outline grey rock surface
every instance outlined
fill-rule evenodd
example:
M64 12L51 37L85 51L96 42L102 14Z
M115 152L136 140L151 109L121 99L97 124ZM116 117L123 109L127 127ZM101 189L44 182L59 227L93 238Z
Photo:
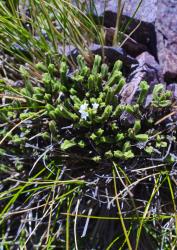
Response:
M105 61L109 64L109 63L113 64L114 63L118 60L121 60L126 67L130 68L132 64L133 65L138 65L138 62L136 58L132 57L128 54L126 52L124 49L119 47L105 46L101 47L103 46L94 43L89 46L89 50L94 54L103 55L103 49L104 51L104 57ZM76 59L79 54L79 52L76 48L68 47L71 49L67 50L67 55L70 59L71 56L72 58L76 63Z
M108 62L112 62L113 63L118 60L122 60L125 66L130 67L131 67L132 64L138 64L138 62L136 58L134 58L127 54L123 48L117 47L106 46L100 47L102 46L95 44L93 44L90 46L90 50L95 54L97 54L102 55L102 51L104 48L104 56L106 57L106 61Z
M167 89L171 91L172 91L173 95L173 98L176 102L177 100L177 83L173 83L169 84Z
M123 14L131 17L135 12L137 8L137 6L141 3L140 7L135 16L135 18L144 22L148 23L152 23L152 24L156 21L157 9L157 4L158 0L141 0L143 1L137 0L126 0L125 2Z
M121 2L124 2L124 6L122 20L122 25L125 26L127 22L129 22L131 17L135 14L132 21L127 30L127 33L129 33L134 30L135 30L131 37L137 41L140 44L147 46L148 51L154 55L155 57L156 55L156 43L155 28L154 24L156 19L157 7L157 1L159 0L143 0L138 11L135 13L137 7L140 2L140 0L128 0L124 1ZM115 27L117 15L118 2L115 0L96 0L95 2L95 6L97 10L97 14L101 17L105 16L104 17L104 23L106 27ZM140 23L141 20L141 25Z
M177 82L177 1L175 0L158 0L157 8L157 10L158 8L156 21L155 25L157 38L157 42L158 58L163 71L164 79L168 82Z
M146 22L151 23L155 22L156 18L157 6L157 1L159 0L147 0L149 1L144 0L141 4L138 12L136 13L135 18L142 21ZM100 16L104 14L104 12L110 12L116 19L118 5L118 1L114 0L96 0L95 3L98 15ZM138 4L140 4L140 0L127 0L125 1L121 1L125 3L124 4L123 15L126 15L130 17L134 14L137 8ZM109 20L107 20L111 23L113 21Z
M146 80L151 86L156 84L162 81L162 78L161 71L159 63L155 60L154 56L153 56L146 51L139 55L136 59L138 60L139 66L139 70L143 71L145 74L145 76L143 80Z
M132 43L129 39L129 43L125 44L127 47L129 54L133 55L132 47L136 51L135 54L137 57L137 53L142 53L145 48L159 61L164 79L167 83L177 82L177 0L143 0L139 9L133 18L133 20L129 27L127 31L128 34L135 29L140 21L142 21L140 25L131 36L137 43L137 49L135 43ZM104 16L104 23L106 27L115 27L117 14L118 1L114 0L95 0L95 5L97 9L97 12L100 17ZM129 21L133 14L135 13L137 6L140 2L140 0L123 0L124 6L122 20L122 25Z
M125 34L124 33L123 38L124 42L122 44L122 48L130 55L134 57L135 57L141 54L142 52L147 51L148 51L148 47L144 44L142 44L136 41L136 40ZM115 28L111 27L113 28L105 28L105 39L106 45L111 46L113 44L113 40L115 32Z
M132 103L136 96L139 90L139 85L142 80L145 80L149 83L150 87L150 91L153 86L159 82L160 82L160 78L159 74L160 70L159 69L160 67L154 57L147 52L144 52L136 58L138 62L138 67L136 67L135 71L134 69L127 79L127 82L123 88L120 94L121 98L121 103L125 104L129 104Z

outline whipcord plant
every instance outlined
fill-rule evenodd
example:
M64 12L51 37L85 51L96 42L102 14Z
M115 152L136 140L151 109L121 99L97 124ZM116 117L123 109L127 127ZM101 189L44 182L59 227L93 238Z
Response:
M149 93L149 84L143 80L139 86L139 91L131 104L121 104L121 91L127 82L122 73L122 62L118 60L111 69L103 63L100 56L96 55L94 60L93 67L89 67L80 54L77 58L78 68L72 73L66 61L61 61L59 73L54 64L49 64L47 68L42 62L35 65L38 78L34 77L29 68L21 65L20 70L24 86L20 88L11 86L2 80L0 86L2 100L0 116L0 135L1 172L6 176L13 168L21 182L15 176L2 182L10 181L10 190L5 192L5 184L2 184L2 203L4 207L1 214L1 222L5 231L10 226L9 232L13 231L8 222L8 213L15 215L17 208L28 212L28 216L34 216L33 212L29 212L27 208L35 206L38 212L43 211L46 216L41 217L41 223L45 225L41 240L35 238L34 233L41 228L38 223L34 225L32 222L18 222L19 226L16 232L16 238L24 238L22 245L35 241L42 244L54 245L63 240L66 234L66 245L69 250L69 241L76 245L76 234L84 236L88 234L91 239L92 230L97 236L89 247L102 247L115 245L120 240L122 247L128 245L128 249L133 249L133 234L137 230L136 243L134 247L138 249L139 241L147 213L157 200L165 206L162 198L157 199L157 195L164 184L171 187L169 193L174 197L172 179L176 158L175 150L176 138L175 120L169 115L175 107L172 103L171 92L165 90L163 84L157 84L152 91L152 99L147 107L146 98ZM96 222L95 232L89 221L91 214L96 216L100 214L100 221L104 217L106 209L112 217L120 216L120 237L116 238L117 230L111 232L105 244L101 239L101 226ZM74 239L69 228L72 212L79 215L74 221ZM138 186L142 188L146 194L145 203L141 203L142 195L137 193ZM128 217L136 216L136 223L123 221ZM87 221L79 220L80 213L87 214ZM141 227L138 231L136 226L140 220ZM60 222L61 229L56 229L56 224ZM62 226L66 218L66 231ZM118 216L114 203L117 201ZM48 210L40 208L49 205ZM76 233L76 223L80 224ZM23 207L22 198L27 205ZM27 230L25 224L31 223ZM16 180L17 186L11 184ZM2 239L6 238L4 230ZM144 210L144 214L141 221L141 214ZM153 231L147 226L148 232ZM142 204L149 204L143 208ZM151 201L156 196L155 202ZM121 200L116 200L120 196ZM48 221L48 226L44 221Z

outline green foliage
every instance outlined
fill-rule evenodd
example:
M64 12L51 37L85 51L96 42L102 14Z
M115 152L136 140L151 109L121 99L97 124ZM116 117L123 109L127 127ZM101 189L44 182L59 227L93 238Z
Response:
M140 105L141 104L145 101L144 100L146 97L149 87L149 86L146 81L142 81L140 84L140 93L139 97L137 101Z
M69 211L73 208L75 212L80 195L86 199L84 195L90 185L90 190L95 189L94 173L110 173L114 166L115 186L117 182L127 190L126 184L132 188L140 178L138 170L135 175L131 173L130 169L134 163L152 169L149 164L151 160L160 162L162 166L170 166L176 162L175 155L168 149L176 142L176 137L171 135L171 131L164 130L163 123L155 125L158 120L171 112L171 94L163 88L161 84L154 87L152 94L153 98L148 107L144 107L149 88L146 82L141 82L139 96L135 98L131 104L121 104L120 93L126 81L122 72L122 61L117 61L110 70L107 64L102 63L101 57L96 54L93 67L89 66L80 54L77 59L78 66L74 73L64 59L59 62L60 68L49 62L47 66L41 62L35 65L35 72L33 76L29 68L21 65L20 70L23 81L23 87L19 88L10 86L3 81L0 82L1 95L5 97L7 103L1 106L0 115L0 133L1 137L0 144L0 171L4 174L11 172L12 167L18 173L30 175L34 172L33 177L12 188L3 194L8 200L0 215L3 226L5 223L6 213L11 210L11 205L18 203L25 195L25 204L33 204L33 194L41 197L41 193L48 193L46 200L46 204L50 204L50 211L48 219L47 233L48 237L45 242L50 245L52 241L59 245L59 239L51 235L55 229L53 225L49 231L50 224L60 220L60 210ZM143 213L143 217L136 214L136 225L140 225L136 239L138 246L142 231L147 224L145 220L153 198L160 188L169 172L164 170L157 173L154 169L154 173L150 174L154 179L158 173L158 188L155 179L153 189ZM120 235L125 234L125 238L121 237L118 242L130 244L128 235L131 231L131 225L127 234L123 216L120 215L123 231ZM69 223L72 223L67 213L66 240L69 245ZM22 229L19 239L22 246L24 243L25 236ZM62 176L65 169L64 181L60 183L57 176ZM84 181L78 179L78 175L87 178L86 187ZM121 214L121 208L117 200L118 213ZM40 183L38 179L39 176L46 181ZM57 214L52 212L54 203ZM118 197L116 187L114 187L116 197ZM42 198L39 206L44 206ZM170 192L174 196L173 187ZM136 200L132 203L140 204ZM93 242L96 246L97 239ZM142 211L136 213L142 215ZM41 175L41 171L46 173ZM71 179L67 179L71 174Z
M43 119L47 119L48 129L46 132L46 125L41 123L39 131L43 138L50 138L50 133L52 136L52 140L60 146L61 150L69 152L72 147L79 151L82 147L86 154L89 147L91 154L90 160L93 159L98 162L98 158L103 161L106 159L115 159L128 160L136 157L139 151L137 145L141 142L147 144L146 148L144 147L145 152L149 153L151 148L167 147L167 142L164 134L163 141L153 137L158 132L153 123L148 129L147 122L159 108L165 108L171 104L170 92L164 90L162 84L156 85L153 90L153 98L152 102L148 108L144 109L143 104L148 92L148 84L144 81L140 83L140 91L137 103L131 104L121 104L119 94L125 83L125 79L121 73L122 61L117 61L114 65L112 71L108 74L108 66L101 63L101 57L96 54L92 69L89 68L83 57L80 54L77 58L78 68L71 77L68 77L69 67L65 61L61 61L60 66L60 78L54 76L57 70L53 64L49 64L47 67L41 63L36 64L36 69L40 70L42 75L42 80L37 86L33 86L32 80L28 71L24 66L19 67L21 74L24 80L25 86L21 89L19 94L26 100L23 104L15 100L8 105L14 112L9 113L9 119L20 119L20 124L25 119L29 119L33 114L32 109L36 112L42 112ZM121 116L126 114L132 116L134 120L134 125L129 124L128 130L122 123ZM12 144L28 141L27 137L20 138L16 133L11 139ZM32 127L30 133L30 137L37 131ZM5 90L9 88L4 84L1 84L1 88ZM91 145L96 145L97 153L94 152ZM69 134L65 133L65 127L68 127ZM4 115L8 115L7 111L4 111ZM146 119L142 115L146 112ZM14 93L18 90L12 89ZM3 132L5 137L6 131ZM64 140L61 144L60 140ZM42 106L39 107L39 102ZM44 137L48 133L48 135Z
M61 145L61 150L65 151L66 150L76 145L75 141L74 143L74 138L73 140L65 140Z
M148 107L144 107L147 94L151 91L147 82L141 81L138 95L131 104L121 104L120 92L126 82L122 72L122 62L118 60L114 65L106 65L98 54L94 58L89 49L89 45L96 42L103 46L105 42L105 29L96 16L94 1L46 0L0 0L0 49L9 54L4 61L6 79L0 79L0 95L2 99L0 107L0 174L1 178L0 189L0 248L5 249L19 248L24 249L83 249L138 249L142 247L149 249L175 249L176 243L176 192L175 169L177 160L176 151L176 122L170 114L172 109L170 92L161 84L155 86L152 93L152 101ZM123 8L123 1L119 0L118 5L116 27L112 44L121 46L127 38L124 34L132 19L122 26L121 19ZM74 61L65 59L69 45L74 45L82 55L77 56L77 68ZM17 80L22 79L22 87L13 87L7 78ZM133 15L135 15L142 1L140 0Z
M154 87L153 94L153 106L158 107L163 107L161 108L169 106L171 104L171 100L169 99L171 96L171 91L165 91L164 88L163 84L158 84Z

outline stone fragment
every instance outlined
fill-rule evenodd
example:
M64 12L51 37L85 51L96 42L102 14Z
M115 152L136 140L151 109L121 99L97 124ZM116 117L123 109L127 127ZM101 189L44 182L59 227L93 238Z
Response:
M139 70L145 72L145 75L143 80L146 80L151 86L160 82L162 82L162 76L161 69L159 64L153 56L146 51L147 52L144 52L136 58L138 60L139 66Z
M132 17L137 9L137 8L140 3L140 6L138 10L135 15L135 18L142 21L146 23L150 23L152 24L154 23L156 19L157 9L157 4L158 0L141 0L143 1L137 0L126 0L124 4L123 15L128 15L126 16Z
M65 45L65 47L64 47L61 45L59 45L58 48L58 53L61 55L69 56L75 48L73 45Z
M113 63L117 60L121 60L124 64L124 66L126 66L130 68L132 64L138 64L138 63L137 59L132 57L126 53L124 49L119 47L105 46L102 47L102 46L96 44L92 44L90 47L91 51L95 54L97 54L102 55L103 49L104 51L104 55L107 61Z
M135 18L144 22L150 23L154 23L156 19L157 5L158 0L151 0L145 1L147 0L142 1L138 0L126 0L125 2L124 0L123 15L125 15L131 17L135 14ZM105 21L107 25L111 27L115 26L117 14L118 5L118 1L112 0L95 0L95 5L97 12L98 16L102 16L106 13ZM137 8L140 4L140 6L137 12L136 13ZM106 18L106 17L110 17L111 18Z
M137 71L132 78L131 81L127 82L123 88L120 94L121 98L121 104L130 104L132 103L136 93L137 93L139 86L140 82L144 79L145 75L145 72L139 71Z
M176 54L171 51L170 49L164 48L163 50L161 49L158 54L160 63L161 63L162 71L164 78L165 81L168 82L177 82L177 52Z
M147 46L138 42L129 36L125 34L123 36L123 40L122 47L128 54L134 57L138 56L139 55L143 52L148 50ZM111 46L113 43L113 39L115 32L115 28L105 28L105 34L106 45Z
M124 5L121 25L125 26L128 21L130 23L127 27L126 33L129 34L134 31L131 37L139 43L148 47L148 51L156 57L156 43L155 24L157 9L157 0L143 0L137 12L136 11L139 4L141 0L125 0ZM95 5L97 12L98 16L104 18L104 25L107 27L115 27L117 17L118 1L112 0L96 0Z
M156 28L157 41L158 57L164 76L164 80L169 83L174 81L177 82L177 1L175 0L159 0L157 6L157 14L155 26Z
M120 27L124 27L122 31L127 33L127 35L131 33L131 38L127 39L126 34L123 38L123 41L127 40L123 45L123 49L125 49L126 53L133 57L135 57L141 54L145 51L149 52L159 63L161 69L157 70L160 77L159 81L170 83L177 82L177 11L177 0L127 0L121 2L124 4L122 14L123 14L121 20ZM112 46L113 37L114 35L117 15L118 1L112 0L95 0L94 2L96 10L95 13L101 19L103 19L106 33L106 46ZM155 74L155 70L148 67L150 82L154 82L158 80ZM109 50L105 49L106 53L109 52L108 57L114 59L113 52L109 47ZM141 1L141 5L137 11L137 8ZM117 56L117 47L114 52ZM126 30L124 30L128 21L128 25ZM99 53L100 53L99 49L94 51Z
M136 14L134 15L136 11L138 4L142 1L138 0L126 0L124 4L122 20L122 24L125 24L133 15L133 19L126 31L128 34L135 29L135 30L131 37L139 44L146 46L148 51L158 59L164 76L164 80L168 83L173 82L177 82L177 14L177 0L143 0ZM117 14L118 1L111 0L107 0L104 6L104 0L98 0L100 1L95 1L97 12L99 16L104 16L104 22L107 27L115 27ZM132 46L131 40L129 40L123 45L129 54L133 55L129 48ZM141 21L140 26L136 29L137 24ZM106 36L109 38L111 32ZM135 52L136 55L139 54ZM140 49L140 53L142 52Z
M172 91L173 98L176 102L177 100L177 83L172 83L168 85L167 88L168 90Z
M160 75L159 77L160 71L160 67L158 63L156 61L154 57L147 52L143 52L141 55L136 58L138 62L138 66L134 69L127 79L127 83L123 88L122 92L121 93L121 103L131 104L129 103L131 103L138 92L139 85L142 80L146 80L149 83L150 87L159 82L160 82Z
M130 69L131 65L138 64L138 63L137 59L132 57L126 53L124 49L119 47L105 46L102 47L101 45L92 43L89 47L89 49L93 54L97 54L102 56L104 54L105 60L108 63L114 64L115 61L120 60L121 60L126 67ZM76 58L79 54L79 52L75 47L75 49L68 51L67 57L68 55L68 57L76 62ZM103 52L104 49L104 53Z

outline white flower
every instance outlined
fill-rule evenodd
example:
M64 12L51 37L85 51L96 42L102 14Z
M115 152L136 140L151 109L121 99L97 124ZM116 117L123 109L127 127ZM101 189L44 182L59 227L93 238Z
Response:
M86 120L88 116L87 107L88 109L88 105L89 104L85 103L81 105L79 111L80 115L81 113L81 118L85 120Z
M80 107L79 112L82 113L82 111L86 111L88 107L88 104L86 103L82 104Z
M94 110L97 110L99 106L99 104L97 103L93 103L92 106Z
M86 120L88 116L88 112L82 111L81 116L82 119Z

